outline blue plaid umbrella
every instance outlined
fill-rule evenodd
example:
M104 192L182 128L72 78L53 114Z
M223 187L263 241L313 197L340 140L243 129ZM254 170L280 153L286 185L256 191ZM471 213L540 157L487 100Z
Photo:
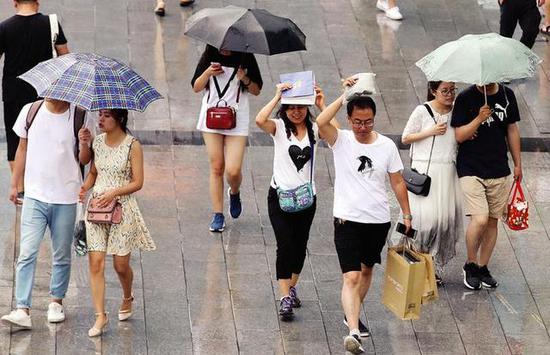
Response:
M163 97L156 90L139 75L126 65L114 59L94 54L71 53L40 63L19 77L32 85L36 90L39 96L66 101L77 105L89 110L96 111L102 109L116 108L132 110L143 112L150 103Z

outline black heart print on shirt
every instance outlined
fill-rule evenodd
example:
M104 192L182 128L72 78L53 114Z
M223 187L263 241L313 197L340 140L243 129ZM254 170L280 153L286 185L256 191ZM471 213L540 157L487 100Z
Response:
M310 146L304 147L302 150L299 146L295 145L291 145L288 150L289 155L296 167L298 172L299 172L310 159L311 157L311 148Z

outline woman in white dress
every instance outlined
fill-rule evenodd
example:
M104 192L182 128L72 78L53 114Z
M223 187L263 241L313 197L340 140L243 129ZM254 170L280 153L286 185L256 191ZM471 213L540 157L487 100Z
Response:
M462 213L461 192L455 166L457 147L454 130L450 125L450 119L456 92L455 84L451 82L432 81L428 83L428 103L417 106L410 116L402 135L402 143L411 145L411 167L422 173L427 173L431 179L431 187L428 196L422 196L409 193L409 200L411 211L413 216L412 227L418 231L415 242L418 251L433 254L436 266L436 277L438 284L442 283L441 275L445 264L456 255L455 247L459 237L462 233Z
M259 95L263 82L255 57L249 53L241 53L224 50L219 51L208 44L198 64L191 83L194 91L203 93L202 105L196 129L203 131L203 138L205 142L210 166L209 188L211 201L213 209L213 216L209 229L213 232L222 232L225 227L225 218L223 210L224 173L230 187L227 193L229 197L229 213L234 218L238 218L242 211L241 201L239 192L242 179L242 166L249 128L249 103L248 94ZM236 109L236 126L231 129L209 129L206 124L206 115L208 108L218 106L230 106Z

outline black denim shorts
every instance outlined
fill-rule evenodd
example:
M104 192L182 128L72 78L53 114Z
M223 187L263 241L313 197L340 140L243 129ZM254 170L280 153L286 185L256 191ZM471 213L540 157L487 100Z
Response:
M390 222L384 223L361 223L349 221L344 221L334 217L334 241L342 273L353 271L361 271L361 263L370 268L381 261L381 252L385 244L386 240L391 224Z

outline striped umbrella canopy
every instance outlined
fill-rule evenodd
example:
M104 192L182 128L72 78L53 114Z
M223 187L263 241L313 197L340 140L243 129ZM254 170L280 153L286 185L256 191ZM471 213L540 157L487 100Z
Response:
M188 36L211 45L221 50L229 50L238 52L271 55L295 51L306 50L305 43L306 37L294 22L287 18L276 16L264 9L249 9L233 6L228 6L224 8L208 8L201 10L195 14L186 22L185 33Z
M143 112L150 103L163 97L148 82L126 65L114 59L90 53L71 53L40 63L19 77L33 86L40 97L50 98L69 102L82 107L88 110L95 111L102 109L125 109Z

